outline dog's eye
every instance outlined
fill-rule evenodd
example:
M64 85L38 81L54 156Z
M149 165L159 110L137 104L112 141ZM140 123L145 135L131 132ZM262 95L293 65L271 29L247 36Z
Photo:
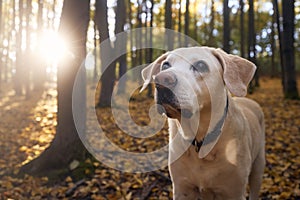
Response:
M171 67L170 63L168 62L164 62L162 65L161 69L162 71L167 69Z
M195 71L203 73L209 72L209 70L208 66L205 61L201 60L196 62L191 66L191 68L194 72Z

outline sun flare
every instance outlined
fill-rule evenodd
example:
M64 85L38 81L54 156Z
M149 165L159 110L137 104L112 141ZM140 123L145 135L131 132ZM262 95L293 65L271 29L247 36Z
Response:
M65 57L68 51L68 47L67 43L57 32L50 30L44 32L41 38L40 44L40 50L41 58L51 65L55 65L58 62Z

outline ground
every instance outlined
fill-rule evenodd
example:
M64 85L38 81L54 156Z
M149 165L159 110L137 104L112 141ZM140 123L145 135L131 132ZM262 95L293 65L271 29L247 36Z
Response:
M79 166L74 162L70 168L70 174L61 180L55 182L46 177L34 177L30 176L20 177L16 176L21 165L37 156L47 147L55 135L56 117L56 93L53 86L47 85L47 92L33 93L30 100L14 96L10 86L3 86L0 95L0 136L0 199L172 199L172 188L167 168L148 173L127 173L114 170L91 158L85 160L86 167L83 172L84 176L76 176L71 172ZM260 103L265 113L266 125L266 156L267 162L261 192L261 199L300 199L300 101L294 100L284 100L282 93L280 79L261 78L261 86L252 94L247 96ZM123 134L114 123L109 109L97 109L103 130L109 132L108 137L123 149L134 152L145 152L152 151L168 143L168 138L166 127L157 135L143 140L134 138ZM134 96L130 105L131 116L137 124L146 125L149 121L147 114L152 101L148 99L143 94ZM89 131L93 130L94 123L88 124Z

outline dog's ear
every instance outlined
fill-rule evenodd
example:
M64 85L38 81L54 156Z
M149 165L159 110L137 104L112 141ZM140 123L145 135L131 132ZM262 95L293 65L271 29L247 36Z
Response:
M223 72L223 77L225 84L231 93L238 97L246 96L247 92L247 88L254 75L256 68L255 64L241 57L229 54L220 49L214 49L212 52L214 56L218 59L221 64L223 68L224 74Z
M144 81L144 82L143 86L140 91L141 92L146 88L151 81L154 75L158 74L160 70L160 66L162 61L165 60L168 54L168 52L166 52L166 53L157 58L155 61L142 70L141 75L142 73L142 77Z

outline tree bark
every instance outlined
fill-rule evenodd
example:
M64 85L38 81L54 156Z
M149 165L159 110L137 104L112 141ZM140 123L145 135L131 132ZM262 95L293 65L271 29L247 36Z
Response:
M294 31L295 27L294 22L295 19L294 0L287 0L283 2L282 2L283 24L283 61L285 70L284 71L284 93L286 98L293 99L297 99L299 98L296 79L295 60L294 39Z
M58 111L57 116L58 124L55 137L50 146L38 157L22 167L20 172L35 175L48 175L53 171L65 169L65 171L73 160L82 161L86 159L87 152L80 139L74 122L72 108L72 103L73 85L74 85L77 72L80 72L81 83L85 83L85 75L84 71L78 71L86 55L86 37L89 19L89 1L75 0L65 0L64 2L59 31L63 36L67 36L69 46L70 54L64 60L64 62L60 63L58 69L58 84L57 88L58 92ZM85 90L85 86L79 89L82 92L80 96L76 96L79 105L73 105L75 108L80 110L81 118L82 120L77 125L78 131L83 132L85 129L85 116L86 108L85 103L86 99Z
M32 10L32 4L31 6L32 1L31 0L27 0L26 3L26 47L25 60L24 58L26 65L23 67L25 67L23 77L24 75L24 81L26 94L26 98L29 99L30 97L30 74L32 66L32 60L31 55L32 57L30 45L31 43L31 35L30 37L31 32L30 21Z
M284 88L284 80L285 78L284 76L285 72L284 74L285 68L284 70L283 55L283 43L281 27L280 19L280 15L278 6L278 2L277 0L273 0L273 6L274 12L276 19L277 28L279 43L280 60L282 79L282 84Z
M256 55L256 47L255 49L256 43L255 22L254 13L254 0L249 0L249 11L248 16L249 14L248 21L248 34L249 32L248 39L248 59L255 64L257 64ZM259 69L257 69L254 76L254 81L251 81L249 88L249 92L252 93L255 87L259 87Z
M181 24L182 17L182 13L181 0L178 1L179 6L178 13L178 32L181 33L182 31L182 22ZM181 34L178 34L178 46L181 46L182 44L182 38Z
M190 3L189 2L191 1L187 0L186 1L186 7L185 18L184 31L185 37L185 41L184 41L186 46L190 45L188 43L188 37L186 36L189 36L189 26L190 18L189 5Z
M240 53L241 57L245 57L244 46L244 40L245 42L244 35L244 0L240 0L240 28L241 32L240 37L241 37L240 42Z
M209 32L208 45L211 46L215 47L217 46L216 43L215 39L213 35L213 33L215 25L215 0L212 0L211 3L211 19L209 25Z
M154 16L152 15L154 15L153 11L154 5L154 0L151 0L151 3L152 5L150 9L150 28L154 27L153 26ZM151 63L152 62L153 54L153 48L149 48L148 50L149 54L147 58L147 63ZM150 29L149 36L149 46L152 47L153 45L153 34L152 29ZM149 84L147 90L148 88L147 92L147 96L150 97L154 94L153 93L152 84Z
M168 29L172 29L172 0L166 0L165 9L165 28ZM174 47L174 39L173 34L167 34L166 32L165 36L166 40L164 40L168 43L166 45L168 50L172 50Z
M115 62L111 63L107 63L107 57L108 59L113 51L113 50L109 42L104 44L108 44L104 46L103 47L103 43L105 40L109 40L109 36L107 16L107 0L97 0L96 3L96 21L98 28L99 26L100 40L100 44L102 48L100 48L100 54L102 70L102 74L100 82L101 82L101 88L100 92L99 101L97 105L97 107L109 107L111 104L111 100L113 89L115 82Z
M116 34L123 32L126 21L127 14L126 10L126 2L123 0L118 0L117 2L116 21ZM125 75L122 79L121 77L126 74L127 68L127 61L126 63L127 54L121 54L123 55L117 54L120 55L120 56L118 60L119 66L119 77L118 90L118 94L121 94L125 92L126 86L126 77ZM118 37L116 43L115 47L116 46L118 50L121 50L121 52L126 52L127 38L121 37L122 38Z
M223 21L224 19L223 28L223 50L228 53L230 53L230 20L230 16L228 4L228 0L224 0L223 3Z
M19 20L19 27L17 32L16 45L16 73L14 77L14 88L16 95L22 95L23 91L22 93L24 81L23 73L24 75L23 58L22 46L23 38L23 10L24 12L23 4L24 6L23 0L19 0L19 14L18 12Z
M276 45L275 38L275 24L276 18L275 9L272 16L271 35L271 41L270 39L271 47L272 54L271 57L271 77L275 77L277 72L277 70L275 60Z

